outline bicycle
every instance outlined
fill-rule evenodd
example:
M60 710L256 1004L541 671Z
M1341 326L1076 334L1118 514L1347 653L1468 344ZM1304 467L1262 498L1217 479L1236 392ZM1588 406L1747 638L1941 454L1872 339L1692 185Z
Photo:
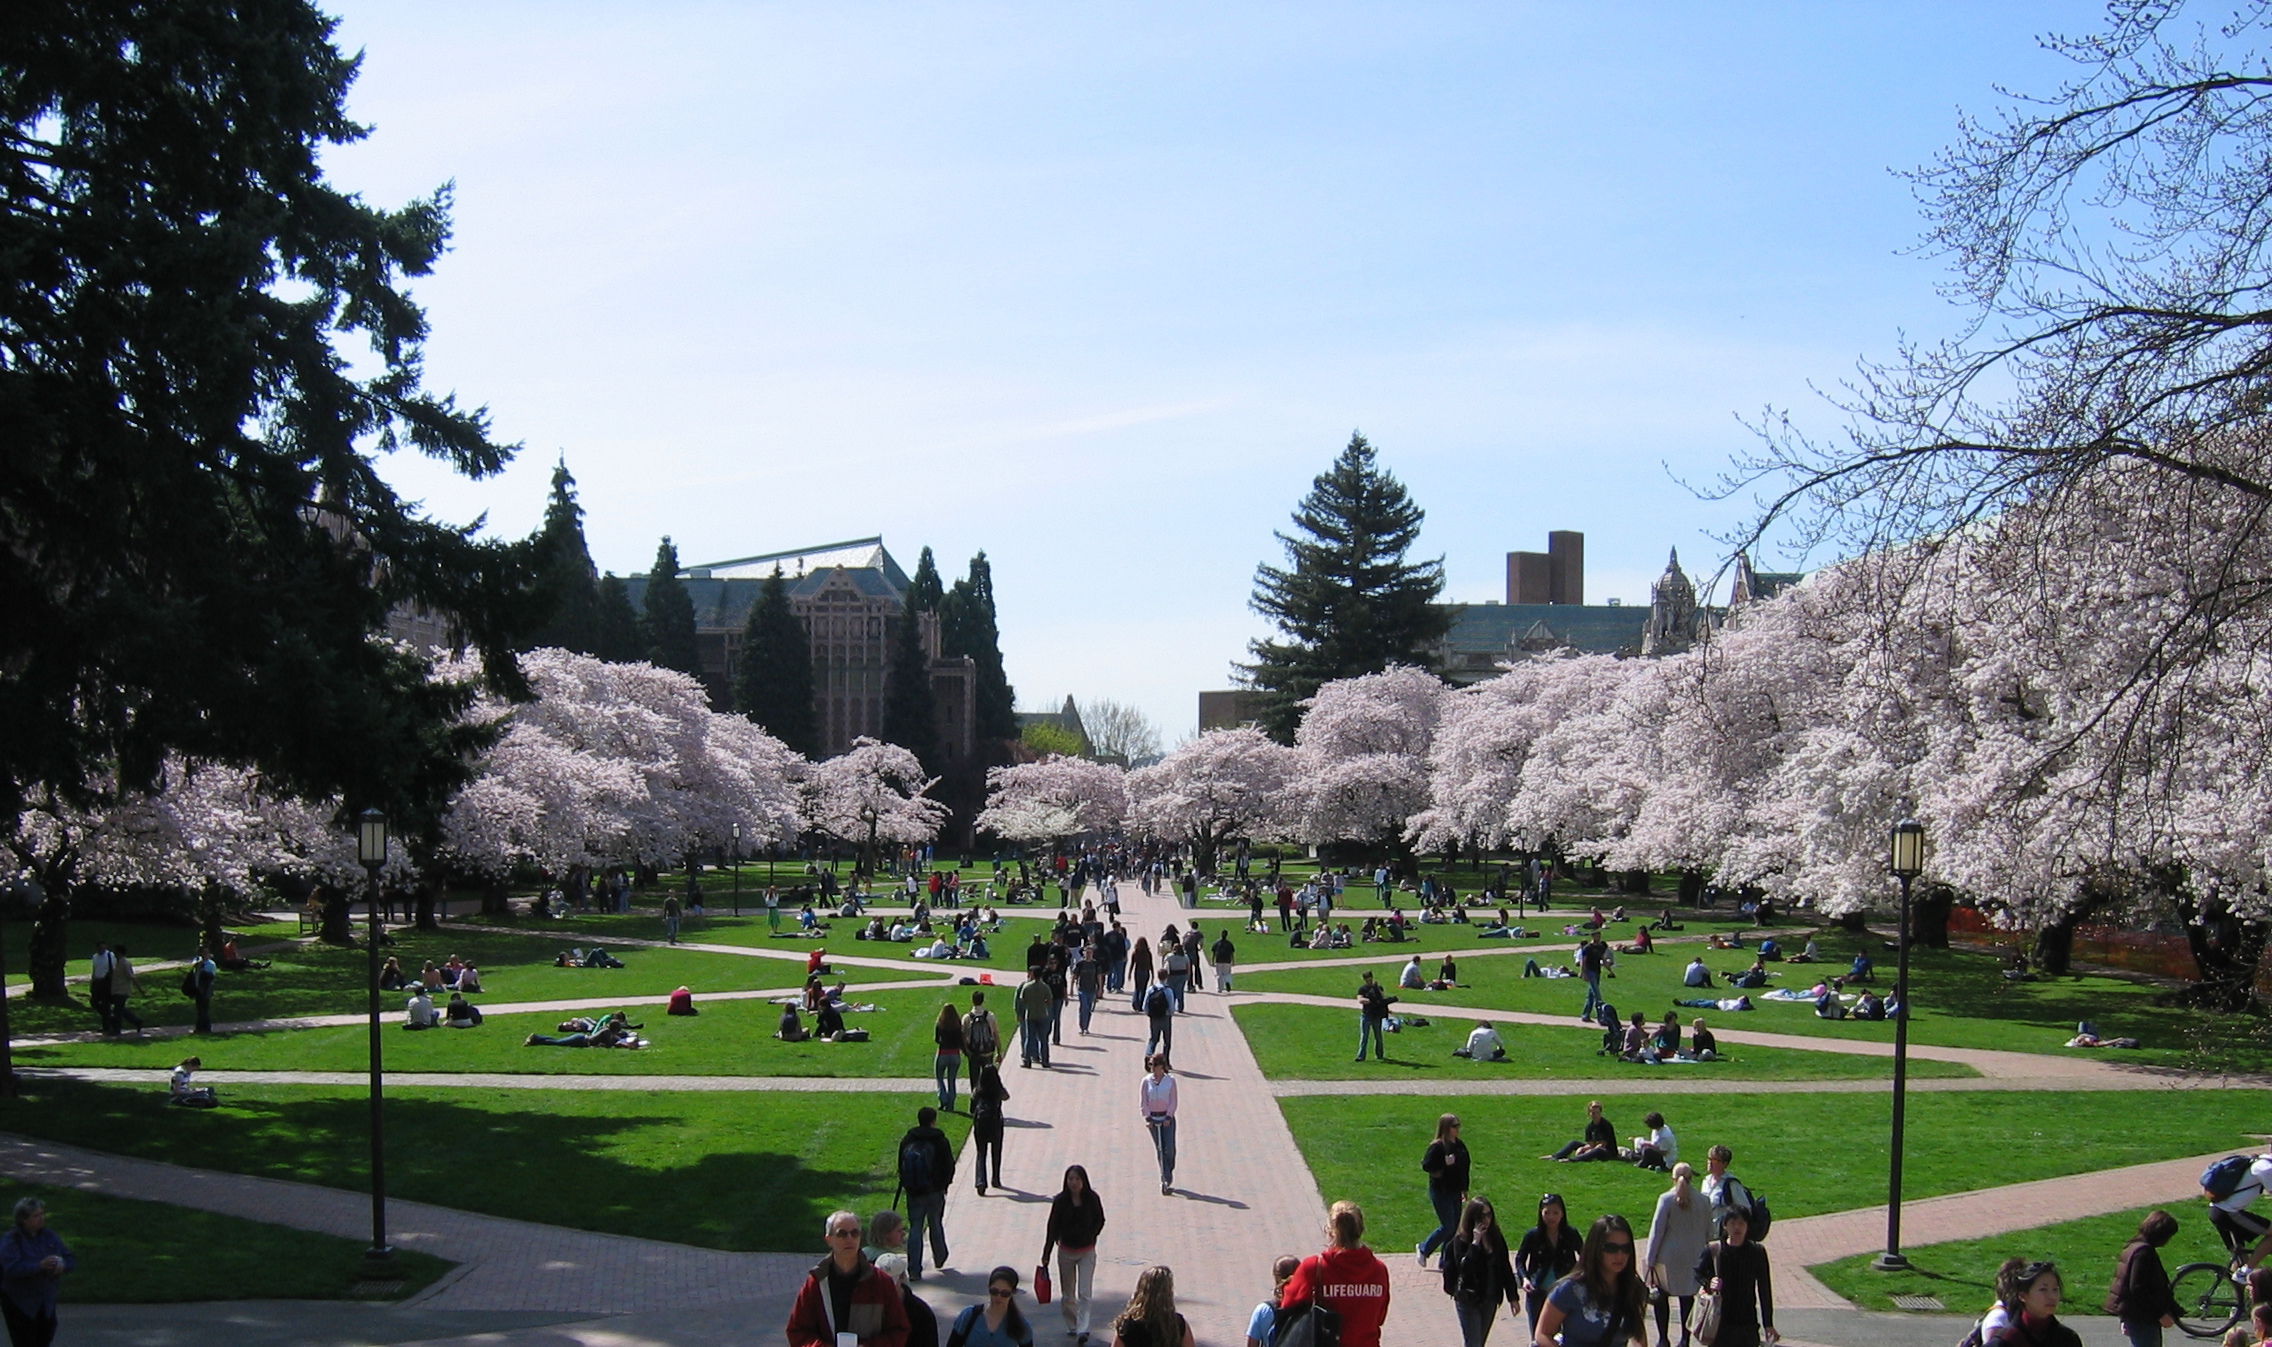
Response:
M2193 1338L2218 1338L2247 1317L2249 1309L2245 1291L2245 1273L2235 1273L2230 1264L2218 1262L2198 1262L2182 1265L2171 1279L2171 1293L2176 1306L2177 1328Z

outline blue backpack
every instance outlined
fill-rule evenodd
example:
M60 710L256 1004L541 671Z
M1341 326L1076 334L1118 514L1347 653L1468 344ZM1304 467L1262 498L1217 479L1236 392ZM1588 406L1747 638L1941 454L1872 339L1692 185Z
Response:
M2214 1200L2220 1201L2230 1197L2239 1190L2249 1174L2254 1158L2248 1155L2231 1155L2217 1161L2205 1169L2200 1176L2200 1186Z

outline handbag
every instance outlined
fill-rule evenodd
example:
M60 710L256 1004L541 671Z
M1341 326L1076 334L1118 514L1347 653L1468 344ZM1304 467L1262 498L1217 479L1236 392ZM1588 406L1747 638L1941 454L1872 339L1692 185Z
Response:
M1043 1305L1050 1304L1052 1297L1052 1284L1046 1261L1037 1265L1034 1276L1033 1291L1036 1302Z
M1722 1319L1722 1294L1701 1289L1695 1300L1691 1331L1693 1339L1705 1347L1712 1347L1719 1333ZM1715 1252L1714 1259L1715 1280L1720 1276L1719 1253Z

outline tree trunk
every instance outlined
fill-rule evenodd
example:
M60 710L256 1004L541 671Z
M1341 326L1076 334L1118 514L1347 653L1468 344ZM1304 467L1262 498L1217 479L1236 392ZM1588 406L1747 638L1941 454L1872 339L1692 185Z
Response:
M507 916L511 915L509 886L505 878L501 876L492 879L483 886L481 911L484 915Z
M2035 970L2044 976L2066 976L2070 973L2076 917L2070 914L2039 928L2035 938L2031 961Z
M199 919L200 937L204 949L217 957L225 939L224 918L230 895L228 890L216 884L207 884L201 889L196 908Z
M2232 913L2222 899L2214 895L2198 902L2180 886L2170 885L2168 893L2179 916L2200 978L2191 999L2208 1008L2230 1012L2245 1012L2255 1008L2254 978L2272 928L2262 921L2242 921Z
M42 885L43 896L34 914L29 950L30 995L35 999L50 1000L67 999L66 968L66 946L70 904L69 899L70 887L67 883L51 882Z
M1837 924L1844 931L1850 934L1862 934L1867 930L1866 913L1859 908L1842 914L1837 919Z
M445 883L439 875L429 871L427 877L421 879L415 892L414 903L416 928L424 931L439 930L441 925L438 915L437 896L446 892Z
M1678 894L1678 903L1694 907L1700 907L1706 885L1705 873L1699 869L1690 868L1679 871Z
M1619 891L1628 895L1647 895L1650 891L1651 873L1643 869L1622 872L1619 877Z
M320 891L321 906L320 939L323 943L345 947L353 944L352 901L352 890L326 884Z

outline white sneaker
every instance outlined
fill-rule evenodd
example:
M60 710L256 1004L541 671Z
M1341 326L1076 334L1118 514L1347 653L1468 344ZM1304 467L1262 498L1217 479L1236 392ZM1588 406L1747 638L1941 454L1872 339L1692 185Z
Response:
M1424 1268L1428 1266L1428 1255L1424 1242L1416 1246L1416 1258L1418 1265Z

